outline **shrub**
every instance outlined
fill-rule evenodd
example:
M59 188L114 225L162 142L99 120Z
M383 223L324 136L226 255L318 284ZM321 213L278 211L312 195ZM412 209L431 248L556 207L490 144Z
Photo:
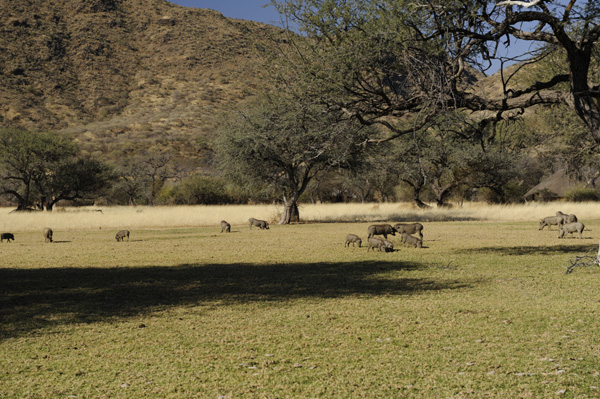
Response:
M226 184L222 179L196 174L184 179L176 185L163 189L159 196L159 201L165 203L170 203L180 205L215 204L226 204L233 203L234 199L231 198L226 191Z
M565 199L575 202L596 201L600 200L600 196L597 190L593 188L575 188L568 191L565 195Z

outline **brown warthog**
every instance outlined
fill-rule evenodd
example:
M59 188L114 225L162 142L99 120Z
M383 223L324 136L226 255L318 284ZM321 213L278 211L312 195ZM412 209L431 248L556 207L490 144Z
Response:
M548 227L549 232L551 229L551 225L557 225L557 226L561 225L563 221L563 217L561 216L550 216L548 217L543 218L545 219L540 220L539 226L539 230L542 230L545 226L549 226Z
M127 241L129 241L130 232L127 230L122 230L117 233L116 233L115 237L117 242L122 241L123 241L125 237L127 237Z
M375 235L383 235L387 240L387 235L390 234L395 236L396 230L395 228L388 224L379 224L377 225L373 225L369 226L368 231L368 239L372 238Z
M401 241L403 244L403 246L410 245L414 246L416 248L422 248L422 240L407 233L402 233Z
M406 233L410 234L414 234L418 233L421 240L423 240L423 235L422 231L424 226L420 223L405 224L399 223L394 225L394 227L397 231L399 234Z
M384 252L386 246L383 239L375 237L373 237L369 239L369 246L367 250L368 253L373 247L373 252L376 249L381 252Z
M577 232L579 233L579 237L581 240L582 236L582 233L585 227L583 223L579 222L574 222L576 223L571 223L563 224L559 226L559 233L558 238L564 238L568 232L572 236L573 232Z
M2 242L6 239L10 244L11 240L14 240L14 235L11 233L3 233L1 234L0 235L0 242Z
M562 217L562 224L573 223L578 221L578 220L575 214L565 214L560 211L557 211L555 216L558 217Z
M383 250L385 252L393 252L394 250L394 246L392 242L386 239L383 239L383 245L384 243Z
M53 230L50 228L45 228L43 232L46 244L48 242L52 242L53 240Z
M357 244L358 244L359 249L360 248L362 244L362 241L360 237L354 234L348 234L346 237L345 247L349 247L349 246L351 242L354 247L356 243Z
M250 224L250 228L251 230L253 226L259 227L261 229L269 229L269 225L266 221L262 220L255 219L253 218L249 218L248 220Z
M229 223L224 220L222 220L220 224L221 228L221 233L225 232L228 233L230 232L231 226Z

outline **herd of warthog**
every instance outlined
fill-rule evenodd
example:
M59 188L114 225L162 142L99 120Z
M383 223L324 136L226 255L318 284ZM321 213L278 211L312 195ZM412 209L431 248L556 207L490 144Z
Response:
M424 226L420 223L405 224L399 223L393 226L389 224L376 224L368 227L368 240L369 244L367 252L372 249L382 252L394 252L393 243L387 239L388 234L395 236L398 232L401 236L401 241L405 247L407 245L417 248L422 248L423 235L422 231ZM345 246L349 247L351 242L354 246L357 242L359 247L361 247L362 241L358 235L354 234L347 234L346 239ZM418 233L420 238L415 237L410 234ZM383 238L374 237L381 234Z
M43 236L46 243L53 242L53 230L48 227L43 229ZM123 241L126 236L128 242L130 233L128 230L122 230L117 233L115 237L117 242ZM0 242L6 239L10 244L10 241L15 239L14 234L12 233L0 233Z
M416 248L422 248L423 229L423 225L419 223L405 224L398 223L394 226L387 224L379 224L368 226L368 241L369 245L367 251L374 250L382 252L394 252L394 244L387 239L388 235L396 235L396 233L400 233L402 237L402 242L405 246L410 245ZM357 246L362 248L362 240L357 234L347 234L344 246L349 247L351 243L353 247ZM263 220L253 218L249 218L249 228L258 227L261 229L269 229L269 223ZM221 229L221 233L231 231L231 225L223 219L220 224ZM410 236L415 233L419 234L420 238ZM383 238L375 237L376 235L383 236Z
M582 237L582 233L585 227L583 223L579 222L575 214L566 214L558 210L554 216L550 216L542 219L539 224L539 230L541 230L546 226L548 226L548 230L551 230L551 225L557 225L559 232L558 238L565 238L566 234L568 233L572 236L574 232L578 232L580 240Z

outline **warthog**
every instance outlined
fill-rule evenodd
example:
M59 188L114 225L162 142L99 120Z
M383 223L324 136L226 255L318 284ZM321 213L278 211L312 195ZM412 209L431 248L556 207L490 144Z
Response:
M540 220L539 226L539 230L541 230L546 226L548 226L548 230L551 230L551 225L556 225L558 226L562 224L563 218L562 216L550 216L548 217L543 218L545 219Z
M568 232L569 233L570 233L572 237L573 232L577 232L579 233L579 237L581 240L582 236L582 233L585 227L583 223L579 222L575 222L573 223L563 224L559 226L559 233L558 238L564 238Z
M250 224L250 228L251 230L253 226L259 227L261 229L269 229L269 225L266 221L262 220L255 219L253 218L249 218L248 220Z
M348 234L346 237L345 247L349 247L349 246L351 242L354 247L356 243L357 244L358 244L359 249L360 248L362 244L362 241L360 237L354 234Z
M368 231L368 239L372 238L375 235L383 235L387 240L387 235L390 234L395 236L396 230L395 228L388 224L379 224L377 225L373 225L369 226Z
M48 242L52 242L53 240L53 230L50 228L45 228L43 232L46 244Z
M422 248L422 240L407 233L402 233L401 241L403 244L403 246L406 246L406 244L414 246L416 248Z
M577 222L578 220L575 214L565 214L560 211L557 211L555 216L558 217L562 217L563 221L562 220L562 224L573 223Z
M225 232L228 233L230 232L231 226L229 223L224 220L222 220L220 224L221 228L221 233Z
M399 234L406 233L410 234L414 234L418 233L421 240L423 239L423 235L422 231L424 226L420 223L405 224L399 223L394 225L394 227Z
M373 252L376 249L381 252L384 252L386 246L384 242L384 239L373 237L372 236L369 240L369 246L367 250L368 253L373 247Z
M122 241L123 241L125 237L127 237L127 241L129 241L129 237L130 233L128 230L122 230L117 233L116 233L115 237L117 242Z
M383 245L384 243L383 250L385 252L393 252L394 250L394 246L392 242L386 239L383 239Z
M11 233L3 233L1 234L0 235L0 242L4 242L2 241L6 239L9 244L11 240L14 240L14 235Z

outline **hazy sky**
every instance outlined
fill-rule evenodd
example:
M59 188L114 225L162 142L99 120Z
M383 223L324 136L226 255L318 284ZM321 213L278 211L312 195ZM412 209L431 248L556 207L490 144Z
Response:
M270 4L270 0L168 0L171 2L182 6L212 9L220 12L227 17L257 21L274 25L279 25L280 20L279 15L272 6L262 7L266 4Z

